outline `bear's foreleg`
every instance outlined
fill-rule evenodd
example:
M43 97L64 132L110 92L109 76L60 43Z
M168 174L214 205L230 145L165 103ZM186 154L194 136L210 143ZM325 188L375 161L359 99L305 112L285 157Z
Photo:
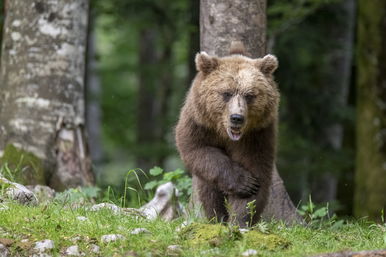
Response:
M259 191L260 183L257 178L253 176L239 164L231 160L224 152L224 151L218 148L210 146L203 146L192 149L186 154L181 155L187 167L191 173L212 186L216 190L223 192L226 195L236 195L242 198L246 198L256 194Z
M198 195L200 204L204 211L207 218L212 221L219 222L226 222L228 218L228 214L225 205L225 195L221 191L217 190L210 184L196 176L193 175L192 184L193 182L193 190L197 190Z
M229 212L230 222L234 221L241 227L251 226L257 223L260 219L260 217L266 205L269 193L268 188L264 188L259 191L259 193L251 197L247 198L240 198L236 196L232 195L228 197L228 201L230 208ZM254 203L252 206L253 209L247 209L248 203L254 201Z

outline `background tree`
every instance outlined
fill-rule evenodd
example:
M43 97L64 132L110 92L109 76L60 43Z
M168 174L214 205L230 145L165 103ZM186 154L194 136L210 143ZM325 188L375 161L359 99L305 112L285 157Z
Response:
M339 210L349 215L351 211L353 192L352 188L354 171L353 156L354 147L353 140L354 116L352 59L353 53L355 13L355 0L331 1L286 1L276 0L269 2L269 30L270 46L279 59L281 68L276 73L276 77L279 82L282 95L280 123L280 133L278 161L278 167L293 199L308 201L309 194L316 203L330 202L330 211Z
M356 135L357 139L357 147L356 172L355 215L358 217L367 216L375 220L381 220L381 212L383 209L383 217L385 220L386 202L385 192L386 184L386 76L386 2L381 0L368 1L360 0L358 11L358 24L357 69L358 76L357 85L357 131Z
M4 36L2 44L0 98L0 138L1 164L10 166L11 170L16 170L15 178L23 183L34 184L47 184L56 189L62 189L69 186L89 185L93 182L87 144L84 131L85 126L84 107L84 80L88 6L88 0L53 1L45 2L16 0L8 2Z
M1 46L3 31L3 23L5 12L5 6L3 0L0 0L0 44ZM0 49L0 56L1 54L1 47Z

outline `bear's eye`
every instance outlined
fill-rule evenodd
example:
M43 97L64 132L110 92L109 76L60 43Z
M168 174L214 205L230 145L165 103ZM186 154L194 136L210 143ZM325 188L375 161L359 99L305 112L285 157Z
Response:
M223 98L225 102L228 102L231 98L233 94L230 92L225 92L221 93Z
M247 103L251 103L256 97L257 96L252 94L248 94L244 96L246 97L245 98L247 102Z

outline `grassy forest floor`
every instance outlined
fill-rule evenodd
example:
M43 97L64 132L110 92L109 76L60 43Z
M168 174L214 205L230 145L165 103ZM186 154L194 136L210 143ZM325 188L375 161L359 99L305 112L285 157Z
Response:
M72 253L85 256L249 256L245 252L249 249L256 250L258 256L312 256L321 253L349 250L353 251L386 248L386 225L373 224L365 220L337 222L315 222L310 226L286 226L281 222L259 223L252 231L242 235L237 228L210 224L190 218L193 223L179 230L184 219L180 218L171 222L167 222L160 220L151 221L138 217L122 214L114 214L111 210L89 211L87 202L78 208L67 207L61 203L54 202L49 204L36 206L24 206L14 203L8 203L6 208L0 208L0 243L6 246L13 256L29 256L35 253L36 242L48 239L53 241L53 248L44 252L53 256L70 255L68 248L72 246ZM102 236L111 234L120 235L116 241L107 242ZM144 230L134 230L142 227Z

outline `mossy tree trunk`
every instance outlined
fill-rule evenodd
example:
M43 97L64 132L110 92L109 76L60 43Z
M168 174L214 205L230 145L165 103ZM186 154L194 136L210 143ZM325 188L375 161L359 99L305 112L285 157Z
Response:
M201 50L213 55L222 56L227 56L230 48L231 41L239 41L243 42L248 53L253 58L260 57L266 54L266 0L247 1L239 0L201 0L200 5L200 46ZM263 216L267 219L275 218L289 223L300 222L301 220L284 186L284 184L276 168L273 171L273 179L268 204L265 209ZM193 201L197 201L196 196Z
M60 190L70 186L89 185L93 180L85 135L84 98L84 83L86 36L87 34L88 0L55 0L43 1L21 0L13 0L8 2L4 35L2 45L0 99L0 161L2 165L7 164L12 170L18 173L13 175L21 182L31 184L47 184Z
M381 211L383 208L385 218L386 206L386 1L382 0L360 0L358 8L358 27L357 72L358 76L357 87L357 138L356 181L354 210L357 217L367 216L372 219L376 220L380 220L381 216Z

